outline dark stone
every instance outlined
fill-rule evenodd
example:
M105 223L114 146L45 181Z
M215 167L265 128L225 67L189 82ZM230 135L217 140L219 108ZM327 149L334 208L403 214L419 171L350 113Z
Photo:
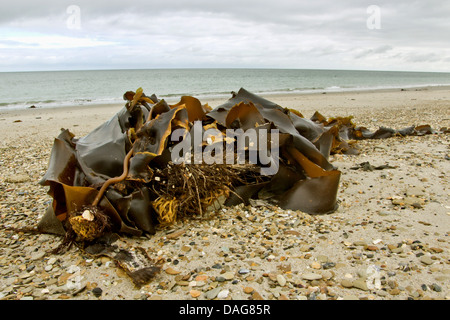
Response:
M103 290L101 288L97 287L96 286L93 290L92 288L92 294L93 292L94 296L99 297L102 295Z

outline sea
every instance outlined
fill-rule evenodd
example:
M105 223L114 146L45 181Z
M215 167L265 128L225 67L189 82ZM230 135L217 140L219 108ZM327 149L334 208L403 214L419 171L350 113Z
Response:
M153 94L170 102L177 102L184 95L191 95L206 103L209 98L230 98L232 90L237 92L241 87L258 95L281 93L314 93L400 88L407 88L450 85L450 73L428 72L324 70L296 69L157 69L127 70L114 70L47 71L25 72L0 72L0 110L4 108L28 108L32 106L38 108L71 106L75 105L118 104L124 103L123 94L127 91L134 91L141 86L148 97Z

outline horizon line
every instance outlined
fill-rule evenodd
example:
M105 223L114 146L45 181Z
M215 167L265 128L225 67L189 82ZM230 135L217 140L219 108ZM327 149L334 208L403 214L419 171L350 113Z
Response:
M0 71L0 73L21 73L44 72L55 72L98 71L114 71L137 70L218 70L216 69L231 70L235 69L242 70L300 70L323 71L350 71L373 72L395 72L418 73L450 73L450 71L434 71L412 70L384 70L362 69L344 69L334 68L330 69L322 68L293 68L261 67L171 67L153 68L98 68L86 69L82 68L78 69L74 69L38 70L5 71Z

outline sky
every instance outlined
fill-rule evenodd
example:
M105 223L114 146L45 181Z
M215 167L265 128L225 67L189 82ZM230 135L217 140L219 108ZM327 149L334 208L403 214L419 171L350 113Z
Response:
M196 1L166 0L162 1L144 0L16 0L12 2L2 1L0 5L0 72L9 71L174 68L267 68L425 71L450 72L450 1L376 0L365 1L335 0L279 0L273 1L239 0L220 1L208 0Z

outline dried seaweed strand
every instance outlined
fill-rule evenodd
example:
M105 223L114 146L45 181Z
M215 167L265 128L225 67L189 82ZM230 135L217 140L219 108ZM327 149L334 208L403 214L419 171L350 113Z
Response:
M129 162L131 157L133 153L133 149L130 149L125 158L123 164L123 172L121 176L116 177L108 179L102 186L100 190L94 200L92 204L92 206L97 206L99 203L102 197L106 191L109 186L115 183L117 183L123 181L127 177L129 168Z

